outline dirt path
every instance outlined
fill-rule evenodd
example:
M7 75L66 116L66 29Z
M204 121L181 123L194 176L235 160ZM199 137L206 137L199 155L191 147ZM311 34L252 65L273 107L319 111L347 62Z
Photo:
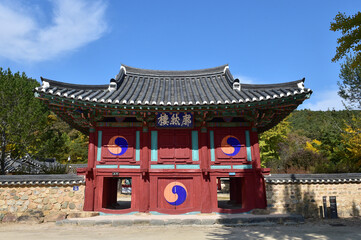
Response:
M193 226L144 226L122 227L101 226L85 227L68 225L62 226L57 226L53 223L35 224L0 224L0 239L33 240L39 240L46 239L55 240L74 239L81 240L104 239L122 239L131 240L135 239L150 240L174 240L183 239L187 240L198 239L210 239L214 240L219 239L228 239L232 240L245 239L338 239L346 240L351 239L361 239L361 221L359 220L354 222L345 224L338 222L333 222L334 227L327 223L321 223L309 222L305 224L296 226L282 226L280 225L272 227L229 227L219 226L215 227Z

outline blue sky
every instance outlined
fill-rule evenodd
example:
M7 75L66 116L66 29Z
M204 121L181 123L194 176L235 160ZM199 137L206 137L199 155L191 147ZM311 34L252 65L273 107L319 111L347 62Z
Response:
M331 63L337 44L337 39L341 34L329 31L330 23L338 12L353 14L360 10L361 0L343 0L263 1L184 1L136 1L100 0L96 1L74 0L33 1L17 0L0 0L0 67L22 72L40 81L40 76L59 81L83 84L107 84L118 72L121 64L140 68L164 70L185 70L207 68L229 63L231 73L245 83L275 83L293 81L306 77L305 86L311 88L314 92L310 99L304 102L302 107L314 110L343 109L341 101L337 94L338 87L339 63Z

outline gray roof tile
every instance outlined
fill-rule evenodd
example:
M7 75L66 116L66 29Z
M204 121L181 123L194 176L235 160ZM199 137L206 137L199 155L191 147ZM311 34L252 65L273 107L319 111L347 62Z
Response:
M311 184L313 183L318 184L341 183L354 183L361 182L361 173L338 173L336 174L271 174L265 177L266 183L271 184L279 184L302 183L306 183Z
M234 79L227 65L217 67L208 69L185 71L166 71L139 69L123 65L116 78L110 81L116 83L116 90L110 90L109 85L83 85L64 83L42 78L43 85L35 90L35 91L66 98L72 98L87 102L95 102L108 104L147 105L163 105L167 106L182 105L210 105L257 102L277 98L281 98L301 94L311 93L311 90L303 87L303 83L304 79L292 82L277 84L246 84L240 83L241 87L240 91L233 88Z
M84 176L79 176L71 174L56 174L52 175L6 175L0 176L0 186L7 185L82 185L85 183Z

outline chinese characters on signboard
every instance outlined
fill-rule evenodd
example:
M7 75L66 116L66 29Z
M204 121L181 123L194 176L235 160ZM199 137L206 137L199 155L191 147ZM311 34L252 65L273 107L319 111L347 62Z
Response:
M171 127L178 128L189 128L193 127L193 115L190 113L184 112L186 113L180 112L168 113L167 111L166 113L162 112L164 113L159 113L157 114L156 125L158 127L164 127L173 128Z

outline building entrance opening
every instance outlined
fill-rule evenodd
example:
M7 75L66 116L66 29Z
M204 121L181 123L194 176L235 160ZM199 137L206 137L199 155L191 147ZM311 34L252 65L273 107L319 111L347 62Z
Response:
M118 73L106 84L100 82L95 85L72 84L41 78L43 84L34 89L35 96L42 101L54 112L71 126L89 136L87 167L77 169L77 174L85 176L84 210L115 214L127 214L133 212L156 212L168 214L183 214L191 212L203 212L238 213L267 208L267 202L264 175L270 174L270 169L261 167L259 135L279 123L312 94L312 90L304 86L304 79L276 84L242 84L232 74L228 65L205 69L178 71L143 69L122 65ZM217 197L217 178L219 193Z
M132 204L132 178L130 177L123 177L111 178L106 177L104 179L103 204L103 208L111 209L113 210L117 210L130 209Z
M230 177L226 178L220 177L218 178L217 179L217 194L218 208L225 209L241 209L242 207L242 178L238 177Z

